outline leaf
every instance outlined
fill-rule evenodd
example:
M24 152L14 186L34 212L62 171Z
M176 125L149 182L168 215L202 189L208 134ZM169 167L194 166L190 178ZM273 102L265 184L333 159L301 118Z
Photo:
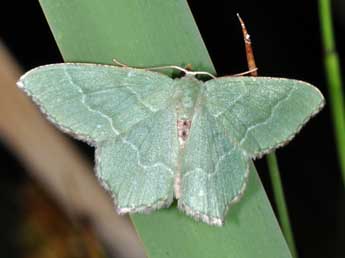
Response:
M169 64L175 64L183 66L187 63L191 63L194 69L213 71L212 65L196 28L185 1L165 1L105 0L100 4L90 0L57 1L49 0L40 0L41 4L65 61L78 61L100 63L111 63L111 59L115 57L124 62L131 65L145 66ZM264 191L252 165L248 185L248 189L242 200L240 205L234 206L224 227L216 228L203 224L197 223L178 212L174 208L161 210L150 215L134 215L132 219L150 257L275 257L291 257Z

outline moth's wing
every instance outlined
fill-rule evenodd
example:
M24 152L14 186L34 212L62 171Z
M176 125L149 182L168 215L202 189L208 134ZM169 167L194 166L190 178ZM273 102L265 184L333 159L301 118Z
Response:
M120 213L135 212L146 212L163 207L169 206L173 199L173 185L177 162L178 146L175 106L172 106L165 109L158 111L148 118L143 120L134 126L126 133L111 141L106 141L97 148L96 155L98 176L104 184L105 188L111 192L117 204L117 211Z
M309 84L301 81L287 79L258 77L222 77L217 79L212 80L205 82L206 98L207 98L206 105L210 113L216 117L217 122L220 122L233 142L238 144L252 158L259 157L284 144L291 140L304 124L324 106L324 99L321 93L316 88Z
M209 111L206 107L201 105L197 108L193 118L189 136L185 146L181 169L181 196L178 202L178 207L188 214L209 224L218 225L222 225L227 211L231 204L238 200L244 191L249 171L249 164L247 155L237 146L232 143L227 134L227 129L220 123L216 119Z
M173 93L173 80L167 76L153 72L129 68L122 68L108 65L80 64L67 63L42 66L32 70L23 75L17 84L36 102L51 121L63 130L71 134L75 137L86 141L91 144L103 141L127 130L133 125L146 118L156 111L166 107L169 99Z
M177 140L175 108L171 108L174 91L173 80L165 75L153 72L135 69L101 65L85 64L57 64L37 68L23 75L18 83L33 99L57 126L76 137L96 146L97 175L109 191L111 191L118 205L119 212L145 211L167 205L171 202L173 190L173 164L176 165L176 156L178 145Z

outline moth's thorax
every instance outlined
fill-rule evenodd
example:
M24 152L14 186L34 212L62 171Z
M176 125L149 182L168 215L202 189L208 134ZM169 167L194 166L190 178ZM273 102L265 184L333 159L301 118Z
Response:
M200 92L203 82L197 79L193 76L186 76L175 80L176 86L175 100L178 120L191 120L193 116L194 112L194 108L195 104Z

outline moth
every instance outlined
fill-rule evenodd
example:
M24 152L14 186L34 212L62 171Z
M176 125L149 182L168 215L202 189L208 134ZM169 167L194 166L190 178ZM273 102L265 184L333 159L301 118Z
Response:
M296 80L264 77L240 77L228 76L211 79L205 82L197 79L197 75L208 73L187 71L181 68L186 73L183 77L174 79L156 71L121 66L78 63L62 63L42 66L25 73L17 83L33 100L52 123L65 132L95 147L96 174L103 186L112 195L119 214L141 212L145 213L165 207L169 207L176 197L179 209L196 219L212 225L222 225L229 207L243 196L248 178L250 160L260 157L289 142L308 120L322 109L324 102L324 98L318 89L308 83Z

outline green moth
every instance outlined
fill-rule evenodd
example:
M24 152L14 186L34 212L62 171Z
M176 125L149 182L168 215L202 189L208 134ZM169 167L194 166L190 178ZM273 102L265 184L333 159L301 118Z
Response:
M178 199L178 208L194 218L213 225L222 225L229 207L240 199L245 189L249 171L249 161L269 152L285 144L292 139L305 123L323 107L324 99L318 89L305 82L287 79L262 77L241 77L227 76L213 79L203 82L195 77L206 72L187 72L183 78L173 79L163 74L145 69L105 65L74 63L63 63L38 67L24 74L17 83L39 106L48 119L63 131L78 139L85 141L96 148L96 172L100 181L112 196L116 204L118 213L148 212L164 207L170 206L174 198Z

